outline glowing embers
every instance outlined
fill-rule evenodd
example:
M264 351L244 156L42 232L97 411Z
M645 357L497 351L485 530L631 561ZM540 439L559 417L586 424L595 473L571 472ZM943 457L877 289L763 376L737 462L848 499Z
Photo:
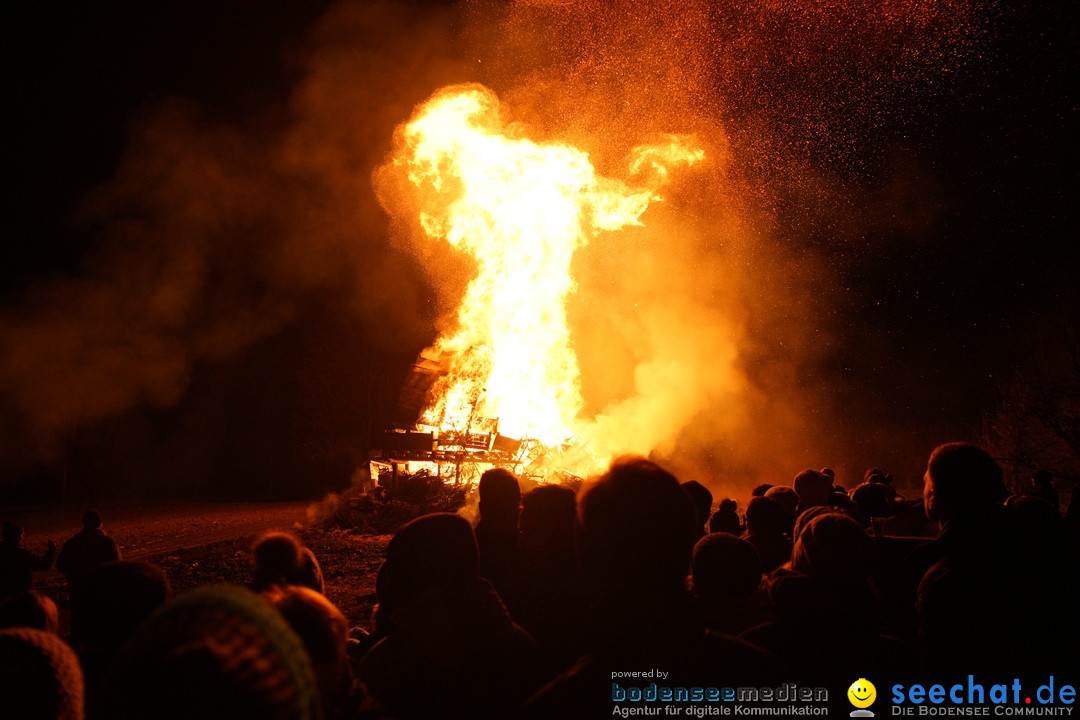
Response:
M674 166L698 163L704 155L678 136L666 136L661 144L636 148L631 152L631 173L640 179L639 187L597 175L586 153L564 144L533 142L516 126L503 124L496 95L480 85L446 87L422 105L397 133L395 155L387 171L403 174L411 196L404 203L415 210L420 230L430 239L448 242L472 258L477 268L457 311L455 326L424 353L441 359L447 372L430 386L431 401L418 423L463 438L482 432L535 441L552 448L573 439L582 406L579 371L568 328L565 301L576 285L570 271L573 253L599 231L613 231L637 223Z

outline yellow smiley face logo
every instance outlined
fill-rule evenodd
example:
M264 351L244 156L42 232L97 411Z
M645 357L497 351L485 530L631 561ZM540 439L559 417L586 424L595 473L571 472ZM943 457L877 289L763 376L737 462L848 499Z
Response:
M851 685L848 690L848 699L854 707L862 709L868 707L873 704L876 698L876 689L874 685L864 678L860 678Z

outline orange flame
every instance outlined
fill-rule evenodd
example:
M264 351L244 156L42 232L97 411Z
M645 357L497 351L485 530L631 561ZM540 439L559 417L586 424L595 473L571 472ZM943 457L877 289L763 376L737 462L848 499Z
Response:
M705 155L680 136L667 136L661 144L637 147L631 152L630 175L639 179L639 187L598 175L585 152L561 143L537 143L523 136L521 128L503 123L496 94L481 85L446 87L421 106L399 133L393 168L404 172L419 204L419 223L426 237L447 242L474 258L477 270L458 309L455 330L440 337L431 351L450 360L450 373L434 387L434 399L420 423L455 432L488 431L496 424L503 435L537 440L549 447L575 440L583 405L578 367L567 322L565 299L576 289L570 266L575 251L597 233L639 224L648 204L662 199L657 193L673 167L694 165Z

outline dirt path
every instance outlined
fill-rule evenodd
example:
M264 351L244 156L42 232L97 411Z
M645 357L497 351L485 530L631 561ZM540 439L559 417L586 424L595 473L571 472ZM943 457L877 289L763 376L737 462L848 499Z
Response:
M99 507L105 531L116 540L125 559L142 559L182 549L194 548L223 540L254 535L269 529L296 529L306 521L307 502L275 503L187 504ZM0 511L0 519L8 520L24 526L26 534L25 546L36 552L42 552L50 539L59 547L81 528L81 509L20 508Z
M166 573L176 593L195 586L221 583L244 584L250 580L250 538L267 529L299 530L306 520L307 503L285 503L202 504L98 507L106 531L118 541L123 558L133 560L152 558ZM389 535L362 535L314 528L297 532L319 559L325 576L327 596L344 612L352 625L369 628L375 599L374 579L384 557ZM81 509L31 508L0 508L0 520L10 520L26 527L25 546L36 552L43 552L49 539L59 546L81 528ZM69 621L67 592L64 577L55 569L35 575L35 585L57 600L65 629Z

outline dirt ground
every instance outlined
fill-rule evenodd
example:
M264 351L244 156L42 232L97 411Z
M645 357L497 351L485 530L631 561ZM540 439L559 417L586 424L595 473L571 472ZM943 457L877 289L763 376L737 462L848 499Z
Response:
M123 559L149 560L164 568L176 594L201 584L246 584L251 577L251 543L260 532L273 529L293 531L315 554L323 567L328 596L354 625L369 629L374 599L374 579L391 536L363 534L337 529L329 530L307 527L307 503L255 503L247 504L211 504L105 507L99 508L105 530L118 542ZM25 546L36 552L43 552L49 539L59 546L81 528L81 509L3 509L0 518L21 524L26 530ZM53 570L35 576L35 586L55 598L66 620L69 603L64 576Z
M173 504L161 505L121 505L96 507L102 517L104 529L116 540L124 557L130 559L143 559L179 548L200 546L245 535L253 535L266 529L295 529L306 523L308 502L283 503ZM2 518L22 525L26 531L25 545L33 550L43 549L49 539L59 546L81 528L82 507L57 508L35 507L3 509Z

